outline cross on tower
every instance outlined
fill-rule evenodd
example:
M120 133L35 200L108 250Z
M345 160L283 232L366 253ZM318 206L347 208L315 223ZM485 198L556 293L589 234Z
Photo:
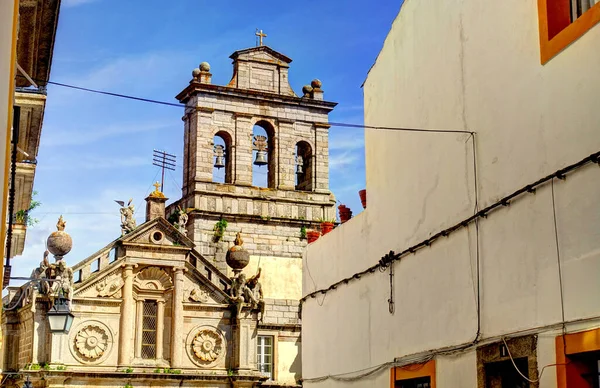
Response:
M263 46L263 38L267 37L267 34L263 33L263 32L261 29L259 32L258 28L255 33L255 34L259 39L259 46Z

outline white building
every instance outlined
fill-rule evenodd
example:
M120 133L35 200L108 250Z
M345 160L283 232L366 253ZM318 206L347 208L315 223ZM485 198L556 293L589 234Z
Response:
M594 163L600 150L600 25L600 5L593 0L573 0L573 17L567 0L439 1L406 0L364 85L366 126L454 130L463 132L419 132L366 129L367 210L308 247L304 260L302 313L303 373L305 387L560 387L597 387L600 335L600 168ZM390 260L378 263L392 249L393 277L390 285ZM521 188L523 192L501 205L501 200ZM559 170L582 161L567 172Z

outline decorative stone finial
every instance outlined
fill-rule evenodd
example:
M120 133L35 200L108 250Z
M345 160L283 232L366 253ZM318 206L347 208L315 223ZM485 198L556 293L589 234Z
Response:
M311 92L312 94L313 88L309 85L305 85L304 87L303 85L302 91L304 95L303 97L310 97Z
M159 189L161 185L158 181L153 184L153 185L155 188L155 189L150 195L151 197L164 198L165 196Z
M250 258L249 252L244 249L242 245L243 243L240 232L238 232L235 239L234 244L228 251L226 255L226 261L229 266L234 270L234 273L239 273L243 269L249 264Z
M319 79L315 79L311 81L311 85L313 89L320 89L322 87L322 83Z
M56 260L58 261L62 259L64 255L68 254L72 248L72 239L70 235L66 232L64 230L66 226L66 222L61 215L58 220L57 225L57 231L51 233L47 240L47 248L49 252L53 254Z
M199 70L202 72L209 72L210 70L210 64L207 62L201 62L199 66Z
M66 222L61 215L58 220L57 225L56 223L57 231L64 231L64 230L66 226Z
M201 72L202 71L198 68L194 68L196 69L193 69L192 74L193 78L196 79L198 78Z

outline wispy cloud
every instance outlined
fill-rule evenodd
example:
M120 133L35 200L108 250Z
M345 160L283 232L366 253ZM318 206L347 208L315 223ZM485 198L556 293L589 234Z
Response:
M100 128L87 124L80 127L67 130L56 130L52 128L44 128L43 146L48 147L82 145L93 143L99 140L109 138L122 136L128 134L132 134L159 130L171 127L179 123L167 122L124 122L126 123L112 124Z
M359 157L357 153L343 152L344 153L334 154L330 155L329 164L330 170L340 170L351 166L359 160Z
M62 162L41 164L38 169L39 170L59 171L78 170L90 170L113 169L118 169L144 166L148 165L148 157L135 156L117 157L105 157L90 155L77 155L77 159L76 163L66 163Z
M96 1L98 0L62 0L62 1L61 5L66 8L70 8L86 4L91 3Z

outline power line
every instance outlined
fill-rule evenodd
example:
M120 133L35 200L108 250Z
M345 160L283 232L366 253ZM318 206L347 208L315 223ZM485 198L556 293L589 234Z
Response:
M376 126L338 122L329 122L324 124L337 127L358 128L368 129L401 131L412 132L448 133L453 133L472 134L476 132L464 130L440 129L408 128L402 127ZM72 89L94 93L144 102L174 107L185 108L186 105L178 103L174 103L152 99L111 92L62 83L50 81L46 83Z
M442 237L446 237L458 230L466 227L473 222L477 222L482 218L486 218L492 212L502 207L509 206L512 201L523 194L530 193L535 193L537 188L547 183L555 178L564 179L566 175L590 163L596 163L600 165L600 151L599 151L577 162L557 171L521 188L479 211L475 214L452 226L435 234L431 237L398 253L387 254L376 264L364 270L339 281L326 288L314 291L300 299L301 304L305 302L308 298L315 298L319 293L323 295L334 290L339 286L361 278L364 275L375 272L379 268L384 265L389 265L390 262L397 260L414 253L423 248L431 246L435 241Z

